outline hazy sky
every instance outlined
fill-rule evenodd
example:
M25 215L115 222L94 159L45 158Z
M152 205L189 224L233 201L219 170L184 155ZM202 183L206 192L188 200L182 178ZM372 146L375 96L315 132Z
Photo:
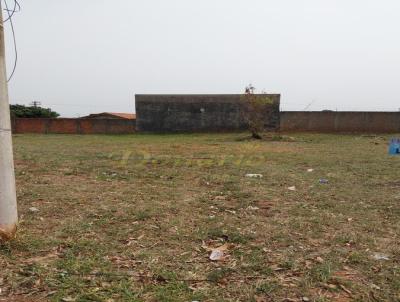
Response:
M42 101L43 106L53 108L64 116L73 117L95 112L134 112L134 93L240 93L248 83L268 92L282 93L282 110L303 110L311 102L310 110L332 109L345 110L400 110L400 0L394 0L214 0L83 0L20 0L23 9L14 19L17 36L19 59L16 75L10 84L10 98L12 103L27 104L34 100ZM8 40L7 49L9 72L14 58L9 27L6 27Z

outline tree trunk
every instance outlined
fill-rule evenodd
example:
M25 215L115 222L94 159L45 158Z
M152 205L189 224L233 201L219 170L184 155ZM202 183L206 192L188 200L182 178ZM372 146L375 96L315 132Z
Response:
M261 140L262 138L262 136L256 132L252 132L252 136L254 139L258 139Z

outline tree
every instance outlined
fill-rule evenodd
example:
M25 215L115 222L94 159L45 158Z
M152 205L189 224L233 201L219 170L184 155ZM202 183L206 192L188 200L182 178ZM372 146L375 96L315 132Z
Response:
M266 118L269 114L272 107L273 101L266 93L258 94L255 93L255 88L251 84L245 88L245 94L243 97L243 105L242 112L243 118L246 124L248 129L251 133L253 138L258 139L262 139L261 135L265 130L265 126Z
M10 112L12 117L21 118L56 118L60 116L57 112L53 111L49 108L44 108L36 106L14 105L10 105Z

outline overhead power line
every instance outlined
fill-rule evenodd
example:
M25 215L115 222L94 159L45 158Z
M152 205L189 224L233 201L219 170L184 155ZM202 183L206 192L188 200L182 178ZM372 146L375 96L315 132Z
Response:
M16 0L14 0L14 6L12 10L8 10L7 5L7 3L4 4L6 4L6 8L5 10L10 12L11 16L9 14L8 18L3 21L5 23L9 21L13 16L13 15L21 10L21 7L18 1ZM5 0L4 0L5 2L7 1Z
M36 107L40 107L41 106L41 102L37 101L34 101L30 103L30 105L36 108Z
M18 1L16 0L12 0L14 1L14 5L12 9L10 9L8 5L7 0L3 0L5 5L5 9L4 9L7 13L8 17L3 23L9 22L11 29L13 37L14 50L15 54L15 58L13 68L11 73L7 81L8 82L11 80L15 73L18 61L18 51L17 47L15 30L14 26L13 19L14 14L20 11L21 7Z
M307 111L313 104L315 101L314 99L313 101L312 101L308 104L307 105L303 110L303 111Z

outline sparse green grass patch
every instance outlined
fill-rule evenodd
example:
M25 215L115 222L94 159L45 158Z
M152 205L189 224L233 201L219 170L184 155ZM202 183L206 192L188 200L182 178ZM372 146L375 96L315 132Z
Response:
M116 136L18 135L14 139L20 222L19 234L14 241L0 245L0 301L88 301L282 301L288 298L297 301L306 296L312 301L400 301L400 210L399 157L387 156L388 135L382 138L348 135L297 134L273 137L262 142L243 139L243 134L138 135ZM211 262L208 246L217 247L229 244L223 261ZM247 173L262 174L264 178L254 179L245 177ZM388 258L379 261L373 258L378 253ZM318 179L329 179L329 184L320 184ZM32 213L32 206L40 210Z

